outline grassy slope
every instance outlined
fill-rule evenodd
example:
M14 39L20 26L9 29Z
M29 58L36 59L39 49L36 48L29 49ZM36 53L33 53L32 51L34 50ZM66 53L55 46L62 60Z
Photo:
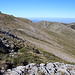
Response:
M7 15L8 16L6 17L4 16L7 16L4 14L0 14L2 16L0 22L2 19L2 23L0 25L4 25L3 29L6 25L7 28L11 28L12 29L11 32L16 35L19 36L19 37L24 39L28 41L33 44L40 49L45 50L43 51L49 52L61 58L70 62L75 62L75 56L74 51L75 53L75 46L74 48L75 43L75 39L74 41L75 36L75 32L71 29L67 27L62 24L54 23L51 24L49 23L46 28L46 24L45 26L40 26L41 24L39 23L35 25L34 23L27 19L22 18L18 18L11 16Z
M13 66L23 65L28 62L29 63L37 63L37 64L41 63L54 62L52 63L57 62L64 63L73 64L75 63L72 63L65 61L60 58L56 56L51 53L44 51L43 51L39 49L34 48L34 51L31 46L31 48L27 47L25 47L19 50L20 53L13 54L15 55L12 57L7 57L10 55L6 54L8 55L4 55L3 54L1 55L0 55L3 59L1 60L3 61L7 61L5 62L9 63L7 62L15 64ZM37 51L38 49L39 53L38 55ZM3 56L3 57L1 56L3 55ZM1 63L0 62L0 64L1 64Z

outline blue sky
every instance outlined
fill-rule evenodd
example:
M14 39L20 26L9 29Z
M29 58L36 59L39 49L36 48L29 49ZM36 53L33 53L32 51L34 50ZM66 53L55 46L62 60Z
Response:
M75 18L75 0L0 0L0 11L2 11L4 13L16 16L17 17L44 17L59 18Z

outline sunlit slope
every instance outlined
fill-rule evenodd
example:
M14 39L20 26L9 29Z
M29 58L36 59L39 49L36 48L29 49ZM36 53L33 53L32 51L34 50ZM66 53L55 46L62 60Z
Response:
M44 50L48 52L52 53L57 56L61 58L70 62L75 62L75 39L74 41L75 37L75 33L74 30L68 27L62 23L51 22L41 21L43 22L34 23L30 20L22 18L15 17L11 15L8 15L0 13L0 28L3 30L9 31L9 32L13 33L13 34L18 36L19 37L28 41L33 44L37 47L42 50Z

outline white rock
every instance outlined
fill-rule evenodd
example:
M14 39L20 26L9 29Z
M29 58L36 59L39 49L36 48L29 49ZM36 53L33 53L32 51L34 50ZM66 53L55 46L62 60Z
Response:
M7 70L8 72L12 70L10 69Z
M4 75L23 75L23 71L24 73L27 72L28 72L29 75L39 75L40 72L45 74L46 75L75 75L75 66L73 65L67 64L56 62L54 63L47 63L47 65L46 65L43 63L40 64L40 66L36 66L35 63L31 63L25 66L19 66L15 68L11 69L13 70L9 69L8 69L6 74ZM69 69L70 68L72 69Z
M42 63L41 62L40 67L45 65L46 64Z

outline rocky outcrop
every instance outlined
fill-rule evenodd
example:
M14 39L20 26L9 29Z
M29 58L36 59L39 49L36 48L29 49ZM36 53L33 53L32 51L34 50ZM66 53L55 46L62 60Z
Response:
M8 53L12 50L16 51L24 46L24 40L23 40L20 38L16 36L11 33L6 31L0 30L0 48L3 50L0 50L0 52Z
M5 31L1 29L0 30L0 68L2 72L6 70L4 69L8 69L8 67L12 67L13 63L12 65L13 61L11 64L10 60L12 56L13 57L15 54L16 52L17 54L18 50L24 47L24 43L25 41L15 35L14 36L11 32ZM8 60L9 60L9 61L8 62ZM1 72L0 74L1 75Z
M48 63L46 64L42 63L38 65L34 64L36 63L31 63L25 66L19 66L15 68L12 68L12 70L10 69L6 70L8 71L3 74L6 75L75 75L75 65L66 64L57 62L53 63Z

